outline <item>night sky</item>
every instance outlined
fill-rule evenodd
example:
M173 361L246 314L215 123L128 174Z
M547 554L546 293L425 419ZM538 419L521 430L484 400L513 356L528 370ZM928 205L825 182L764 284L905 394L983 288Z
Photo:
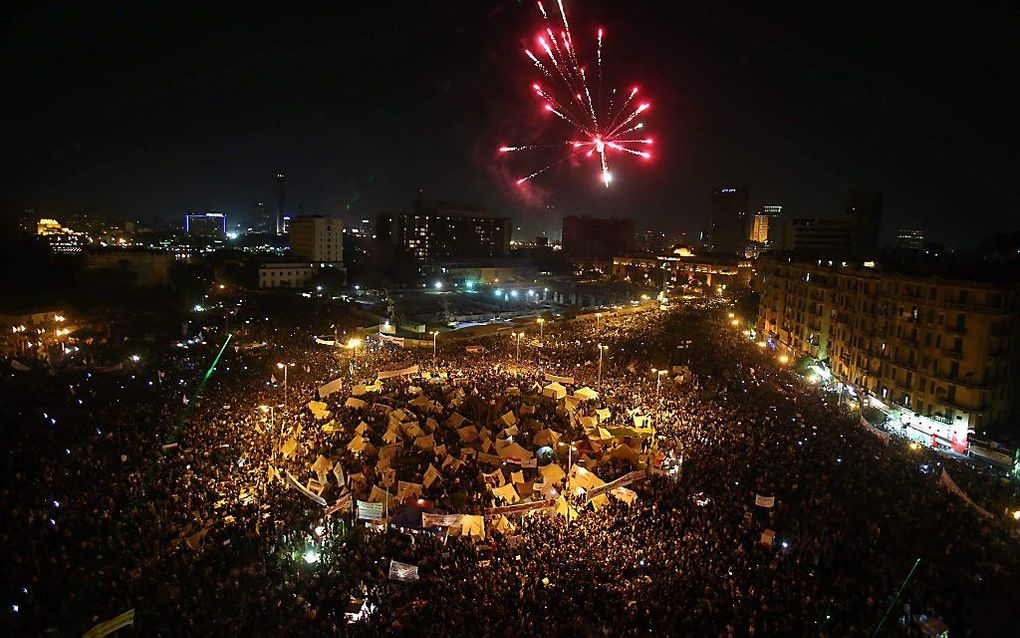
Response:
M2 46L5 122L0 144L4 176L0 201L57 216L79 210L142 219L176 219L187 210L224 210L233 219L247 218L259 199L273 205L277 170L287 175L290 213L364 215L404 208L416 197L483 203L523 224L526 236L557 228L563 212L634 217L640 226L691 231L708 226L711 189L726 182L749 187L752 207L780 202L791 215L831 215L841 211L848 188L885 192L885 239L899 226L919 227L955 246L967 246L990 232L1020 229L1016 70L1019 9L1006 3L861 4L763 3L568 2L577 45L591 55L596 26L606 27L606 77L623 88L638 84L653 106L644 119L659 157L652 162L617 160L613 188L603 189L591 161L551 171L523 194L511 181L542 162L519 156L509 167L494 150L503 143L567 139L567 127L548 118L527 87L539 77L521 49L538 31L540 18L532 2L477 1L334 3L325 8L295 3L208 5L125 3L122 8L92 3L22 2L4 17Z

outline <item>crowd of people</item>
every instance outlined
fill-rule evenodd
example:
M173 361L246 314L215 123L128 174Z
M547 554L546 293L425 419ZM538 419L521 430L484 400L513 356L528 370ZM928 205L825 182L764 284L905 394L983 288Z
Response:
M34 377L13 375L4 408L13 425L3 430L7 479L2 492L7 634L78 633L132 608L135 631L158 635L347 633L371 635L472 631L486 635L530 633L833 636L872 634L919 635L928 620L938 618L963 636L1015 614L1006 585L1017 577L1016 542L1006 520L984 518L939 486L937 463L896 442L887 444L861 427L852 406L801 381L774 356L731 328L722 304L689 301L585 322L550 322L513 338L508 331L467 341L445 338L436 347L404 348L372 341L348 349L316 341L309 327L260 322L226 344L222 331L180 346L142 371ZM483 530L389 524L357 517L357 501L378 501L379 488L391 523L406 509L483 517ZM636 498L607 494L589 500L569 482L580 468L606 482L639 470L643 476L626 487ZM575 400L544 392L551 375L574 378L569 391L587 387L597 396ZM553 506L484 519L485 508L547 499ZM332 504L349 497L353 508L331 512L291 485L288 474ZM389 577L393 560L419 568L413 582ZM526 450L536 461L498 453L510 442ZM377 372L411 367L419 371L376 382ZM317 388L335 379L341 389L321 398ZM492 488L514 485L510 499ZM559 465L565 478L542 471ZM416 489L397 496L402 482ZM321 399L318 416L307 404Z

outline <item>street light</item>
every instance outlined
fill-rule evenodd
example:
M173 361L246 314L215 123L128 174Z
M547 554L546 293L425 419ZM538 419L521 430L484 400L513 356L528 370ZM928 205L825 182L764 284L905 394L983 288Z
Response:
M543 340L544 336L543 335L543 327L545 322L544 318L540 317L536 320L540 328L540 340Z
M436 363L437 357L437 337L440 331L432 331L431 333L433 337L433 365L437 364Z
M520 353L521 339L524 334L523 332L517 333L512 333L512 337L516 337L517 341L516 359L519 363L520 359Z
M788 355L784 354L781 354L778 359L780 363L780 364L784 364L788 363L789 359Z
M283 391L283 404L285 408L287 404L287 380L288 376L287 373L288 367L296 365L293 363L286 364L282 363L276 363L277 367L283 370L284 374Z
M602 369L603 355L604 351L608 349L608 346L600 344L598 345L599 353L598 366L597 383L597 387L601 388L601 379Z
M600 331L600 321L602 316L602 312L597 312L596 315L596 331Z

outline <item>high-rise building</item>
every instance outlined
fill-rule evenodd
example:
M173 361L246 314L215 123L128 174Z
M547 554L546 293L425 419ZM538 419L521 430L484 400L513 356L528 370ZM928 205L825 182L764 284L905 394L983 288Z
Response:
M1020 370L1014 364L1020 356L1020 278L988 269L966 273L917 274L902 270L852 265L845 262L799 259L786 255L765 255L758 263L758 287L761 292L757 323L758 330L777 347L798 356L805 354L827 364L833 375L884 402L900 406L914 424L923 424L947 442L958 443L960 425L965 442L967 430L1016 423L1020 406ZM951 426L939 434L939 423Z
M337 263L343 261L343 221L338 218L322 216L301 216L293 219L290 224L289 238L292 258L303 261L326 263Z
M850 250L854 256L863 258L874 256L878 249L879 245L882 209L882 193L852 191L848 193L846 214L852 221L854 225L853 242Z
M277 194L277 202L276 217L275 232L282 235L285 231L284 228L285 206L285 176L282 172L278 172L276 176Z
M185 231L190 235L211 238L222 239L226 236L227 228L226 215L221 212L210 211L205 213L187 213L185 219Z
M253 231L261 233L275 232L275 221L267 206L264 202L258 202L255 209L255 213L253 222Z
M635 225L633 219L603 218L570 215L563 218L562 229L562 247L565 254L580 257L597 257L610 258L630 252L634 247Z
M896 246L902 249L919 252L924 250L925 246L925 234L923 230L917 229L898 229L896 237Z
M776 242L776 238L779 233L779 220L782 209L782 205L765 205L754 215L749 239L761 249L766 250L773 248Z
M845 218L835 217L831 218L794 218L787 221L783 234L782 250L823 257L844 257L851 254L854 235L854 226L852 220Z
M485 206L461 204L446 202L429 202L415 201L410 212L378 214L375 232L379 241L400 246L409 253L421 259L471 258L505 256L509 253L511 223L509 217L496 217L488 215Z
M746 188L742 187L725 186L715 190L712 197L712 223L711 238L712 250L715 252L733 254L743 254L747 244L748 232L748 192Z

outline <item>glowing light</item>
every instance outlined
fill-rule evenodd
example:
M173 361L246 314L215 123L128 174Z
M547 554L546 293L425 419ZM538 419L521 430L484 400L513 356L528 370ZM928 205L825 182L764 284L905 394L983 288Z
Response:
M544 56L540 58L528 48L523 52L551 84L547 89L534 82L531 87L542 101L544 110L557 116L572 127L580 138L555 144L541 145L501 146L498 152L525 151L568 151L546 165L515 181L520 185L542 174L562 162L576 157L597 158L601 182L608 188L613 179L606 150L618 151L647 160L653 158L650 152L631 148L634 144L651 145L651 138L638 139L625 137L628 133L643 128L644 124L633 120L652 106L647 101L635 106L631 102L639 90L635 85L621 100L617 100L617 89L604 90L602 57L604 30L601 26L596 31L596 63L593 83L589 78L587 67L581 63L579 50L573 41L571 28L562 1L557 0L561 26L554 31L554 24L540 1L537 5L544 22L544 33L536 35L536 43Z
M304 561L309 564L316 563L320 558L319 554L312 549L309 549L304 552L303 557Z
M787 355L783 354L784 355L780 355L778 359L781 364L785 364L789 362L789 358Z
M1014 520L1020 521L1020 510L1014 510L1012 513L1012 518L1013 516Z
M358 348L362 343L361 339L357 338L351 338L346 343L345 347L352 350Z
M440 281L436 281L434 284L434 288L437 290L442 290L444 284Z

